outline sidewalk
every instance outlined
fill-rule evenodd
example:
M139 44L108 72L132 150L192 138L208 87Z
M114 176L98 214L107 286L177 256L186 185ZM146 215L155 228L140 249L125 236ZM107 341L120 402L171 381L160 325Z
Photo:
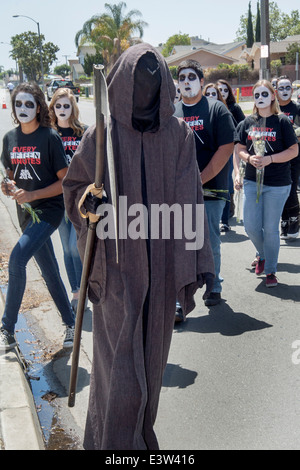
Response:
M19 350L16 348L8 352L0 352L0 449L11 450L43 450L44 446L43 437L29 383L26 377L25 370ZM8 212L0 199L1 229L0 227L1 245L1 250L14 242L19 236L11 221ZM5 301L2 291L0 289L0 318L2 317ZM28 278L33 278L33 272L30 272ZM33 269L32 264L28 271Z

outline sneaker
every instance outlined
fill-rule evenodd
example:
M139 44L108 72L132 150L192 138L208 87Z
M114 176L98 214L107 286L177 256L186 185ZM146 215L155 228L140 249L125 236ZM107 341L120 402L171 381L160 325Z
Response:
M278 283L277 279L274 273L270 274L268 274L266 278L266 287L275 287L279 284Z
M285 240L286 239L288 238L288 234L289 222L288 220L282 220L281 223L281 231L280 238Z
M220 228L220 232L226 232L230 231L230 227L229 225L224 223L225 224L222 224Z
M251 266L253 268L255 268L258 263L259 260L259 256L255 256L257 257L252 261Z
M217 292L212 292L208 295L210 296L204 301L205 306L214 306L220 303L221 301L221 294Z
M17 343L13 334L9 333L8 331L3 328L1 328L0 331L0 351L8 351L14 348L17 344Z
M299 218L297 217L290 217L288 227L287 234L287 238L289 239L293 239L298 237L299 233Z
M71 348L73 347L75 330L75 326L67 326L66 329L65 333L65 337L63 345L64 348Z
M176 302L176 306L175 319L175 323L177 323L185 321L185 316L184 318L183 312L181 306L179 302Z
M262 261L260 258L259 258L257 263L255 267L255 274L258 275L262 274L264 270L265 262L264 258Z

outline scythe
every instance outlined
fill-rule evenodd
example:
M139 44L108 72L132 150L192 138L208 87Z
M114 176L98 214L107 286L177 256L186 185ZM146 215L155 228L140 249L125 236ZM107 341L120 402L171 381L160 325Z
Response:
M89 192L102 199L104 187L104 169L105 149L104 126L104 119L106 116L107 132L107 144L106 149L112 204L114 208L115 220L116 252L116 258L118 263L117 217L116 202L116 186L115 171L111 140L110 127L110 116L108 98L107 86L105 78L102 72L104 66L100 65L94 65L94 90L96 114L96 140L95 173L95 182L87 187L84 196ZM75 403L76 390L81 336L86 297L92 257L94 253L94 248L97 224L101 216L87 212L87 214L82 216L89 219L88 224L87 239L85 248L80 289L78 305L77 309L70 379L68 406L73 407ZM84 195L79 203L79 206L83 203Z

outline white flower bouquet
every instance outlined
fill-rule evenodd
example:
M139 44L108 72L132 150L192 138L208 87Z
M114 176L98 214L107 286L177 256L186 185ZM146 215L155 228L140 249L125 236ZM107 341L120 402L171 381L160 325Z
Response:
M241 186L241 189L237 190L236 193L236 220L238 223L242 220L240 215L242 211L241 210L243 198L243 182L245 174L245 170L246 166L244 161L240 159L239 168L239 182Z
M256 203L260 202L259 201L260 196L262 193L263 186L264 180L264 168L258 169L257 167L256 171L256 175L257 193ZM260 135L259 137L254 137L253 142L254 150L256 155L264 157L265 153L265 141L261 139Z

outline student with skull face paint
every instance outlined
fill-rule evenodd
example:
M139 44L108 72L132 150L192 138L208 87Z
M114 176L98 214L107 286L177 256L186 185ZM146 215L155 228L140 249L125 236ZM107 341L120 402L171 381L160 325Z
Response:
M237 124L245 119L245 116L241 108L237 102L236 101L232 88L229 83L225 80L220 78L217 82L217 86L220 91L225 102L229 110L232 114Z
M245 119L245 116L241 108L236 101L232 88L228 82L223 79L218 79L217 86L225 102L235 121L236 125ZM233 161L235 157L235 154L233 154L230 159L229 182L230 202L226 202L226 204L222 216L221 220L222 224L221 227L221 231L225 231L225 232L229 230L229 220L230 216L233 216L235 208L233 199L234 197L234 184L232 175L233 173Z
M40 268L50 293L57 307L66 326L65 347L72 347L73 342L75 318L63 283L61 279L50 236L59 227L64 211L62 191L62 180L67 171L67 164L61 140L57 133L51 128L48 109L44 96L37 84L24 83L15 88L12 94L12 106L15 123L19 125L4 136L1 160L8 173L11 183L1 185L2 191L16 201L19 224L23 233L10 255L9 266L9 280L5 306L0 333L0 350L8 350L14 347L16 343L14 332L26 284L26 265L33 255ZM40 222L33 222L29 214L20 207L25 203L29 203L34 210L39 212ZM12 191L16 183L18 190Z
M300 175L300 105L292 101L293 88L290 79L286 76L280 76L277 81L277 96L281 111L286 115L287 115L293 125L295 132L298 137L299 147L299 156L291 161L291 171L292 185L290 193L283 210L281 219L281 238L291 240L297 238L299 231L299 202L297 192L297 188Z
M239 157L246 162L246 169L244 181L244 223L245 229L258 254L255 273L259 275L266 271L266 287L275 287L277 283L276 273L280 244L279 227L282 210L290 192L291 184L291 178L290 161L298 155L298 148L297 139L291 123L285 115L280 113L278 104L273 87L267 80L261 80L253 87L254 105L253 115L246 117L244 121L239 124L237 129L238 139L238 145L237 152ZM264 180L262 192L257 202L256 170L264 168ZM259 139L265 141L265 156L255 155L253 139Z
M228 182L228 194L224 194L224 198L226 198L225 206L222 213L220 232L228 232L230 229L229 223L230 211L230 206L233 205L233 181L232 177L233 167L233 157L232 154L229 161ZM204 86L203 94L208 98L214 99L222 102L228 108L225 100L223 95L217 85L213 83L210 83Z
M58 132L61 137L69 165L80 143L87 126L79 122L79 109L73 92L67 88L60 88L54 94L49 106L49 112L52 126ZM82 265L77 246L77 239L75 230L73 225L65 213L59 228L59 232L62 244L64 256L64 261L67 274L73 296L71 303L74 312L76 313L78 302L82 269Z
M202 91L204 79L202 68L198 62L193 60L188 60L181 63L177 70L178 79L183 99L175 105L175 116L183 119L193 131L196 145L197 160L200 171L204 189L213 191L211 196L205 196L205 206L208 217L210 232L210 239L214 257L215 267L215 275L214 286L210 295L205 301L205 305L210 306L215 305L221 302L221 294L222 288L221 284L223 280L220 276L221 254L220 246L221 242L219 225L225 204L223 191L228 189L228 182L229 160L234 148L235 127L232 116L224 104L217 100L207 98Z

